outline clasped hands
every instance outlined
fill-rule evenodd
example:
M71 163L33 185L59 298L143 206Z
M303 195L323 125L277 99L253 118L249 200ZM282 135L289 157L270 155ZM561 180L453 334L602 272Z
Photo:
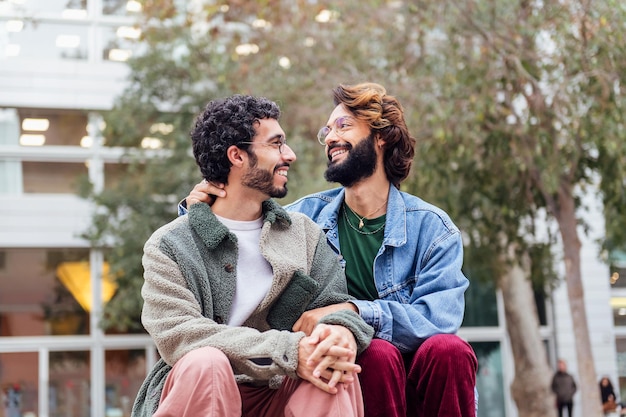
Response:
M361 372L360 366L355 363L357 348L355 338L351 331L341 325L318 324L318 319L332 311L348 308L344 304L333 305L305 312L299 320L293 326L293 331L303 331L307 336L300 340L298 366L296 371L299 377L308 381L320 389L331 394L337 393L337 383L349 384L354 382L357 373Z

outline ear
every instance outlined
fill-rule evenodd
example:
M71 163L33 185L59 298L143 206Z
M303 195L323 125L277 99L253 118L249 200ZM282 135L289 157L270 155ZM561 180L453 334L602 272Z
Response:
M380 133L377 133L375 137L375 142L377 147L382 149L385 145L385 140L381 137Z
M233 167L239 167L243 166L244 161L246 161L248 157L247 153L243 150L232 144L227 150L227 156Z

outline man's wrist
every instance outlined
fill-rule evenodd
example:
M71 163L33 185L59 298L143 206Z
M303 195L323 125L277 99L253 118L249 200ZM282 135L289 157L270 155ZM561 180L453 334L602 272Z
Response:
M349 301L345 303L349 309L358 314L359 312L359 310L357 306L353 303Z

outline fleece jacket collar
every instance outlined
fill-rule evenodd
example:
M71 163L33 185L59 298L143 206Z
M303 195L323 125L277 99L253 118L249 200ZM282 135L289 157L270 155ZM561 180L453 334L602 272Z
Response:
M208 204L193 204L189 210L189 221L192 228L200 237L206 245L208 249L213 250L217 248L223 240L228 239L235 241L234 235L230 234L229 229L219 221ZM262 211L265 222L281 224L286 226L291 224L291 220L288 213L277 203L273 200L269 199L262 203Z

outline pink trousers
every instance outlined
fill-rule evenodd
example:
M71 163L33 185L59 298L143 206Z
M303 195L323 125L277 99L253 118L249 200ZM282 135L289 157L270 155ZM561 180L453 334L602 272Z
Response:
M371 345L356 359L363 369L359 376L364 398L365 412L368 417L476 417L476 401L474 388L476 382L477 360L471 345L454 335L437 335L429 338L421 345L415 353L402 355L398 349L390 343L380 339L373 339Z
M348 385L340 384L338 394L328 394L305 380L286 378L279 389L238 385L235 380L229 360L220 350L210 347L204 347L188 353L175 364L167 377L155 417L321 417L364 417L362 394L358 381Z

